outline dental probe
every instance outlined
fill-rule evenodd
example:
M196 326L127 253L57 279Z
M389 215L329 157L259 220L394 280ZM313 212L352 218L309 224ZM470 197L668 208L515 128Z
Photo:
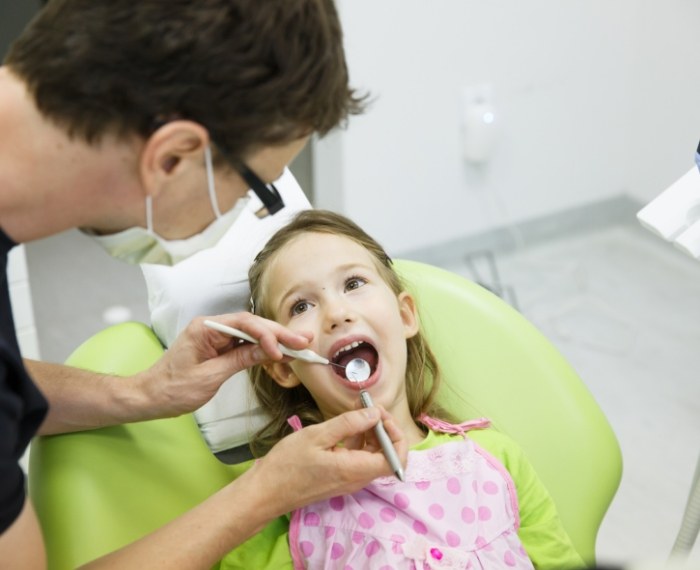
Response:
M404 471L396 451L385 429L381 420L375 426L374 430L383 452L389 464L396 476L401 482L405 481L405 476ZM353 382L363 382L369 378L370 372L370 366L364 359L356 358L349 362L346 367L346 378ZM374 406L371 396L366 390L360 390L360 398L362 405L366 408Z
M339 365L331 363L329 360L319 355L310 349L298 350L294 350L278 343L279 350L285 355L293 358L312 363L326 364L331 364L342 368L346 368ZM258 340L244 332L238 329L210 320L205 320L204 325L210 328L231 336L233 336L254 344L259 344Z

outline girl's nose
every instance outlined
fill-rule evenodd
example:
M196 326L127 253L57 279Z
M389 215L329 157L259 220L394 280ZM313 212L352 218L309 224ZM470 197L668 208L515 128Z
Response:
M355 318L354 313L347 303L342 301L335 301L327 305L326 310L326 322L329 330L335 330L337 327L354 322Z

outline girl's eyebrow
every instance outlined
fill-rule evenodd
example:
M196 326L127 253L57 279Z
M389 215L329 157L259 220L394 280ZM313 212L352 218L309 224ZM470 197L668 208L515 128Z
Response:
M298 290L303 288L308 287L309 284L313 284L313 281L307 281L299 283L295 283L285 291L283 295L279 298L279 302L277 304L277 309L282 308L285 304L288 298L294 295Z
M276 307L279 309L283 307L287 299L299 290L311 287L318 282L314 280L306 280L302 282L293 282L283 293L280 297ZM334 271L341 273L354 269L370 269L370 266L360 262L354 261L337 266Z

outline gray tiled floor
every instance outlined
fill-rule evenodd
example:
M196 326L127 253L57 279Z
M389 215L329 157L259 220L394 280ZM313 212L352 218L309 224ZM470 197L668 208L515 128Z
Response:
M677 530L700 447L700 383L697 379L700 362L700 266L632 223L521 249L497 259L503 281L514 287L520 309L558 347L576 369L604 409L621 442L625 464L622 485L599 533L598 553L602 561L627 561L647 557L662 559L668 554ZM45 360L62 361L78 343L106 325L101 316L108 307L120 304L130 309L134 318L148 322L145 290L139 270L109 259L90 241L74 232L29 244L27 254L42 355ZM458 260L449 269L468 275L467 266Z
M42 360L53 362L62 362L83 341L108 325L102 314L111 307L124 307L130 311L133 319L148 323L150 319L145 285L140 269L111 258L92 240L74 229L55 236L27 244L26 253L36 323Z
M627 561L648 558L663 560L668 555L680 523L695 465L700 453L700 351L700 265L632 223L517 251L497 259L502 281L514 288L520 310L559 348L586 383L608 417L620 441L625 466L621 486L601 528L598 543L598 556L603 561ZM462 263L449 268L470 277L474 274Z

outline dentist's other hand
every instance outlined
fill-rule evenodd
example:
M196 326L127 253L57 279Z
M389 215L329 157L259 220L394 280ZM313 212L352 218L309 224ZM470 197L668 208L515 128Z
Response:
M256 463L246 475L253 477L269 494L267 518L273 518L305 505L330 497L352 493L364 487L377 477L393 475L392 470L374 438L373 428L381 418L402 463L405 467L408 448L404 435L387 412L379 408L369 408L348 412L319 424L306 427L289 435L277 443L267 455Z

